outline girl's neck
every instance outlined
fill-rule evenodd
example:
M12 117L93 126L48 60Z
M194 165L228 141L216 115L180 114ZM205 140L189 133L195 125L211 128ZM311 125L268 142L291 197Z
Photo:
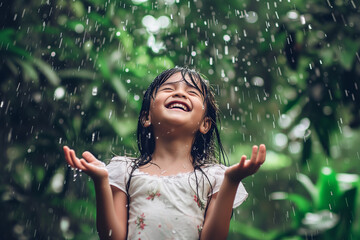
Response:
M167 137L163 136L163 137L160 136L156 138L155 148L154 152L152 156L153 160L159 163L168 164L172 163L173 164L177 162L188 163L192 163L191 150L193 142L193 136L185 137L186 136L176 137Z

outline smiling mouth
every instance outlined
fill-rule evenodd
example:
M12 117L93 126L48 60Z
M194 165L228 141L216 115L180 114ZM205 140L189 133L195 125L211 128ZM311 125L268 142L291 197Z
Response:
M177 103L171 103L166 107L169 109L179 109L184 111L187 112L189 111L189 108L184 104L176 102Z

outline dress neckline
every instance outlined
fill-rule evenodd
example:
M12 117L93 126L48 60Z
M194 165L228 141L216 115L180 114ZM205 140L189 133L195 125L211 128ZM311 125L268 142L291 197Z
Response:
M134 173L136 172L142 175L143 175L156 178L182 178L182 177L190 175L192 173L194 173L194 170L186 172L181 172L174 174L170 175L156 174L151 174L147 172L141 170L137 168L134 172Z

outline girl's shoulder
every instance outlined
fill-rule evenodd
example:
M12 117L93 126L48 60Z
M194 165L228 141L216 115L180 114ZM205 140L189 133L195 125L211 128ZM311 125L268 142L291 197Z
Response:
M109 175L109 179L110 185L112 185L118 188L126 193L126 184L128 180L131 173L133 164L136 159L137 158L133 158L125 156L114 156L107 165L106 167L108 171Z
M205 173L213 175L220 174L224 174L224 173L227 168L226 166L221 164L215 163L213 164L207 164L203 166L202 165L202 169Z
M125 156L114 156L107 165L106 168L108 169L109 173L122 174L129 174L135 163L136 159L136 158Z
M133 162L138 158L126 156L114 156L110 161L109 163L116 162Z

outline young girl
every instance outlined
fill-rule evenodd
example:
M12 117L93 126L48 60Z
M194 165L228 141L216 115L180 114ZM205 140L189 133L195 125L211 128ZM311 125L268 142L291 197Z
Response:
M97 216L97 228L100 239L226 239L228 232L232 210L243 202L248 195L240 181L246 177L255 173L265 160L266 151L264 145L254 146L249 161L244 154L238 163L228 168L218 163L225 158L217 125L218 109L209 85L203 76L193 70L178 67L165 71L155 78L145 93L138 122L138 146L140 154L139 158L114 157L107 167L88 152L83 152L81 160L76 157L74 150L64 147L65 157L70 166L84 171L93 179L96 192Z

